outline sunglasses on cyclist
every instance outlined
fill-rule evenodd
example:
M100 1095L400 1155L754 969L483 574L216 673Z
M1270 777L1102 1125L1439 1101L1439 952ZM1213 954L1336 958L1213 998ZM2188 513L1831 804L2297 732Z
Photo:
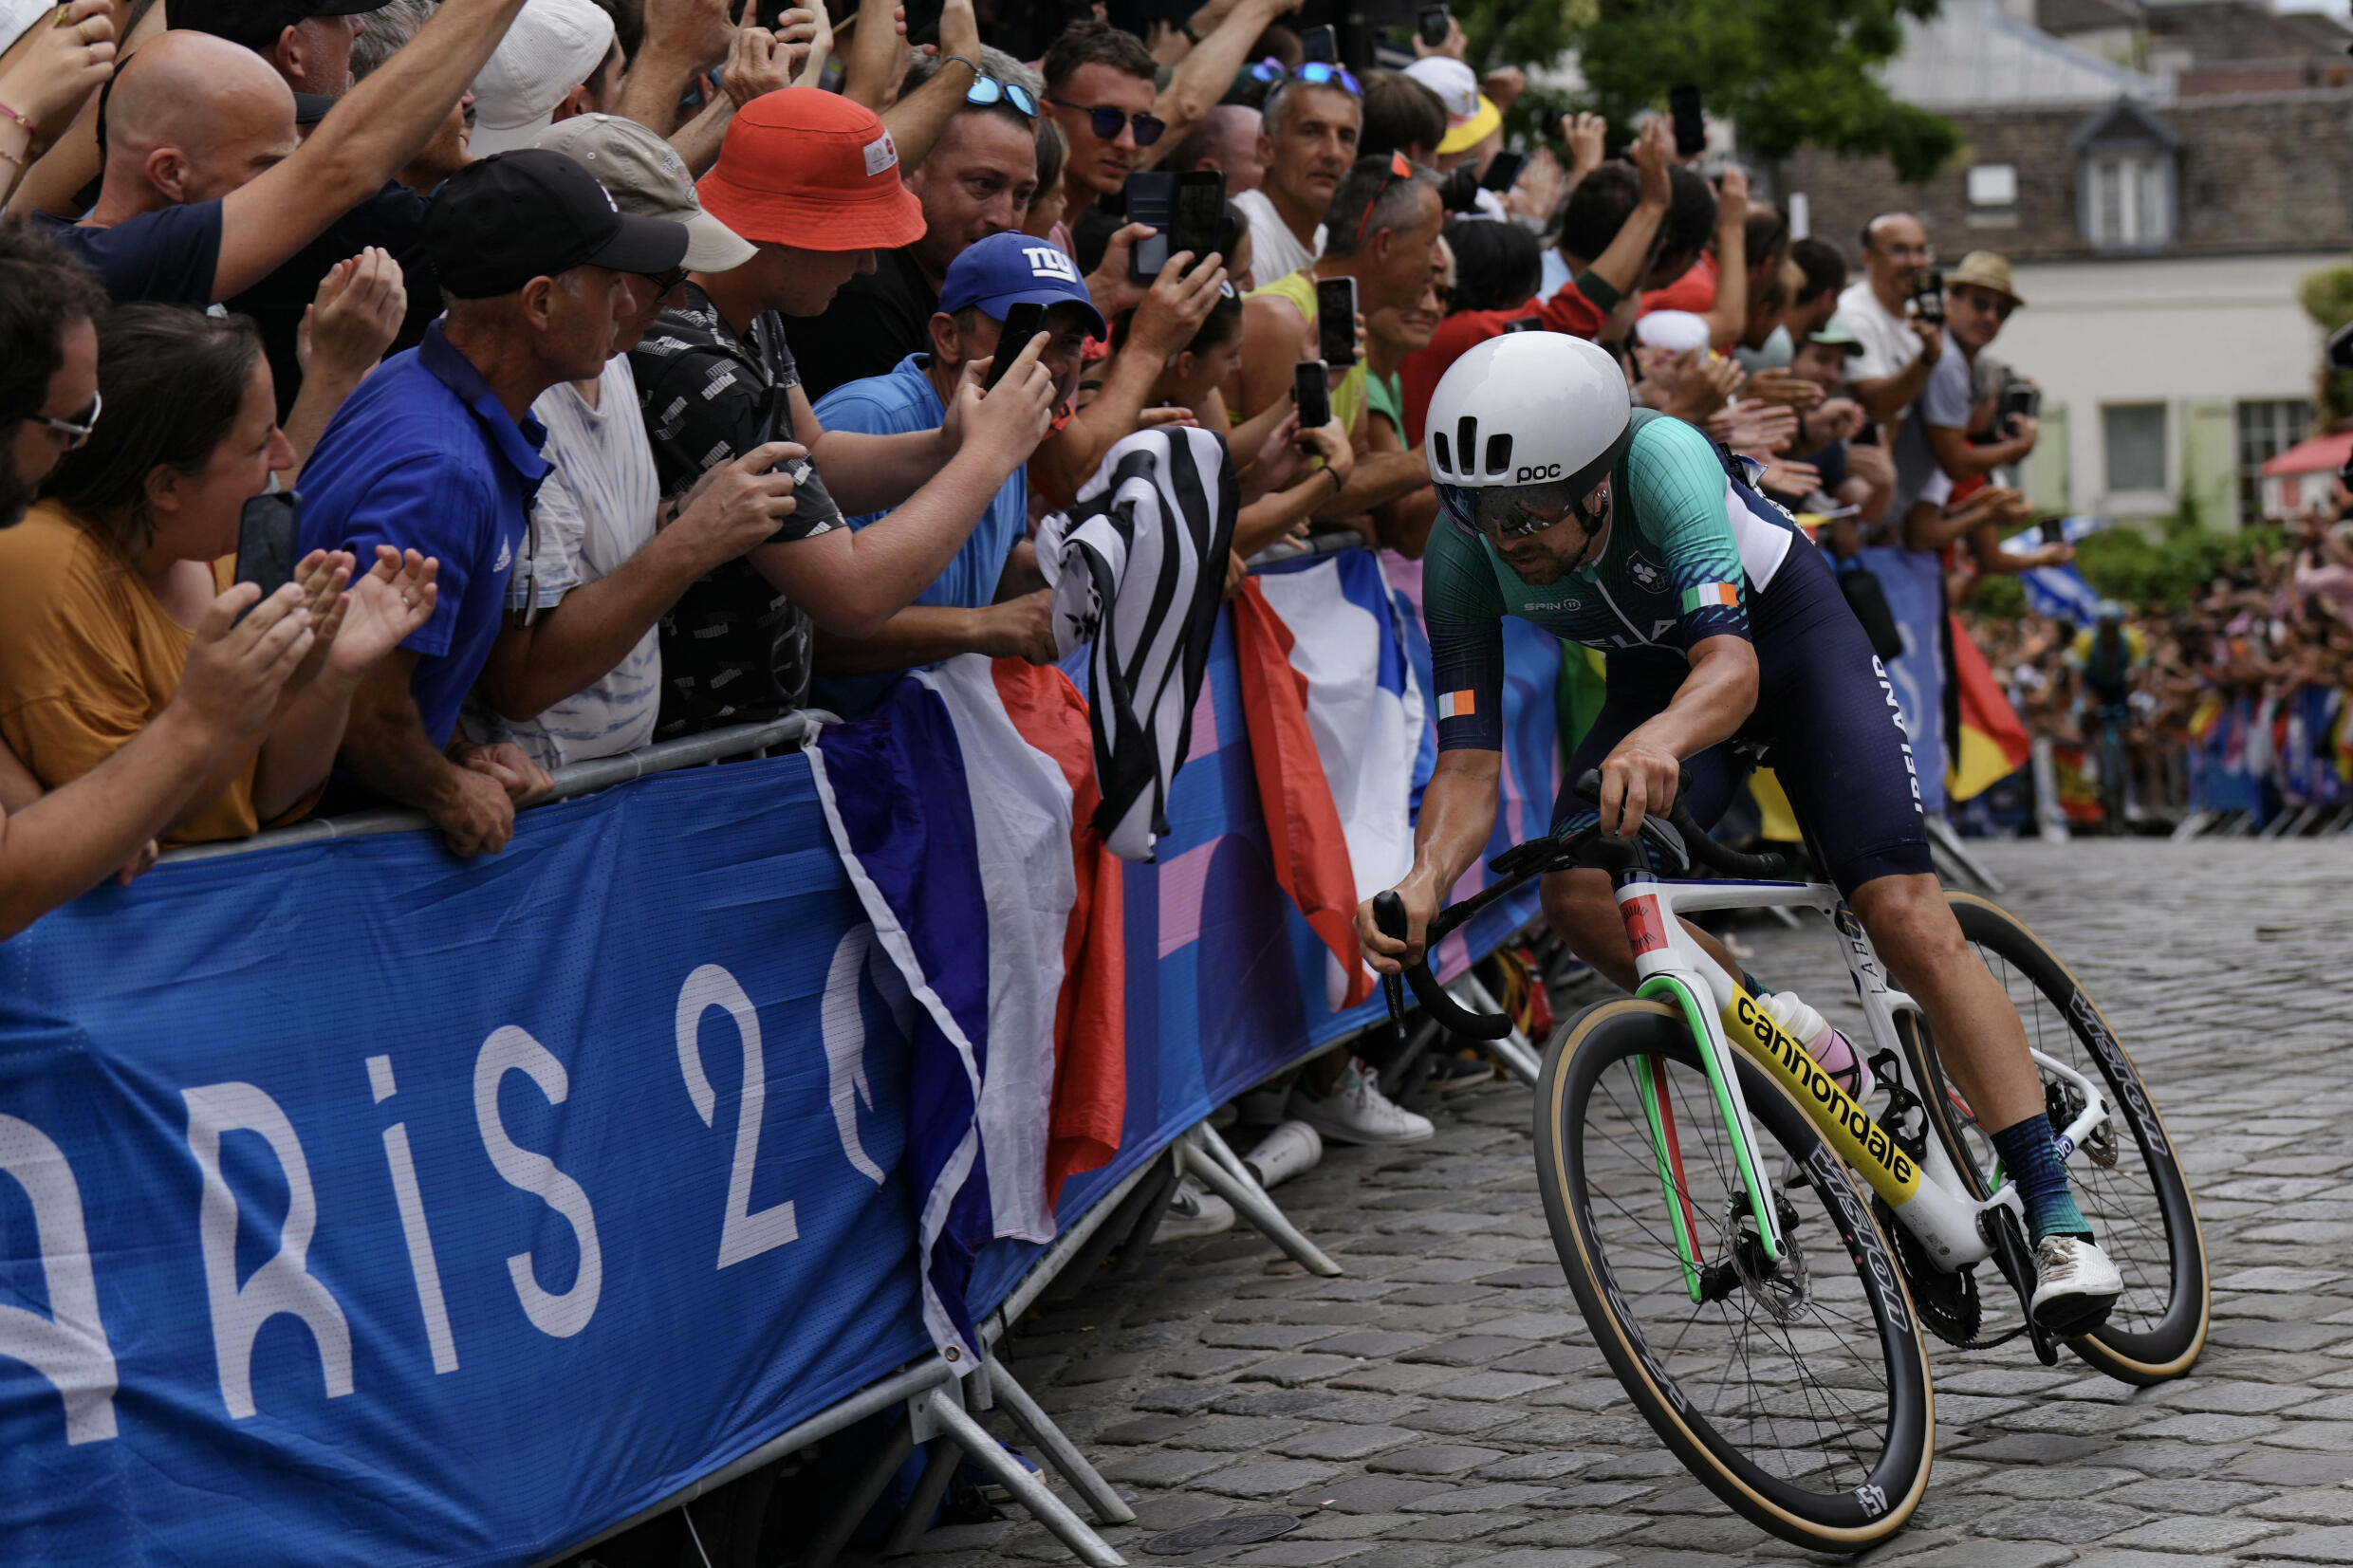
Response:
M92 434L102 411L102 396L94 393L92 402L84 414L74 419L35 415L30 416L30 421L56 433L65 438L65 450L69 451L77 450L85 444Z
M1037 101L1028 88L1017 83L1007 82L977 74L965 96L965 101L981 107L1005 102L1026 118L1035 120L1040 112ZM1143 144L1145 139L1139 129L1138 136L1139 144ZM1116 127L1109 137L1117 137Z
M1533 537L1574 516L1589 540L1603 528L1610 514L1610 485L1606 480L1584 496L1574 495L1566 483L1516 486L1469 487L1438 484L1435 488L1452 521L1469 532L1496 540Z
M1288 81L1312 85L1325 86L1335 85L1353 96L1362 97L1361 83L1345 67L1324 62L1307 63L1294 70L1274 57L1267 57L1250 69L1252 79L1266 83Z
M1083 112L1090 116L1090 128L1098 138L1107 141L1116 140L1123 125L1132 125L1135 144L1139 147L1148 147L1158 140L1166 127L1165 122L1148 112L1129 113L1115 105L1083 105L1057 99L1047 99L1050 103Z

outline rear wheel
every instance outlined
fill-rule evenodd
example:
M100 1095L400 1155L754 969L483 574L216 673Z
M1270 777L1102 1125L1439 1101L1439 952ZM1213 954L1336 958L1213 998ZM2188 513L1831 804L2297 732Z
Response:
M1756 1156L1780 1188L1784 1258L1764 1259L1737 1163L1687 1024L1658 1003L1620 1000L1589 1010L1552 1044L1538 1086L1535 1132L1540 1187L1562 1264L1602 1350L1642 1414L1697 1479L1739 1514L1785 1540L1820 1552L1859 1553L1895 1534L1913 1511L1927 1483L1933 1436L1933 1396L1917 1319L1863 1190L1791 1097L1743 1062L1739 1078L1760 1137ZM1695 1302L1676 1237L1678 1225L1694 1238L1702 1301ZM1658 1108L1665 1160L1644 1106L1646 1094Z
M2029 929L1997 906L1972 894L1947 892L1962 932L2016 1005L2031 1047L2101 1086L2114 1113L2066 1162L2078 1205L2124 1281L2124 1290L2101 1329L2066 1342L2098 1371L2131 1384L2152 1385L2186 1374L2200 1354L2210 1323L2209 1270L2196 1213L2173 1144L2144 1080L2099 1009L2068 968ZM1915 1040L1942 1088L1939 1133L1966 1180L1982 1195L1995 1160L1991 1139L1942 1071L1924 1028ZM2081 1091L2046 1068L2041 1072L2054 1125L2064 1127L2081 1109Z

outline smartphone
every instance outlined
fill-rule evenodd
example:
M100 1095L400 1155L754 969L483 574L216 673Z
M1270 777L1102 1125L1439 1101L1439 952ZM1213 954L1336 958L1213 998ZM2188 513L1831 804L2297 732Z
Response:
M264 600L292 579L297 548L301 497L295 490L252 496L243 505L235 563L235 581L257 583Z
M1294 395L1299 412L1299 424L1302 431L1323 427L1329 422L1331 415L1326 367L1320 360L1300 361L1295 368Z
M1677 157L1687 159L1697 156L1706 149L1706 132L1700 91L1696 85L1683 84L1670 88L1669 100Z
M1139 171L1127 175L1123 190L1125 223L1150 225L1157 232L1136 242L1131 250L1130 281L1147 283L1157 279L1172 251L1170 230L1174 219L1178 177L1173 173L1161 171Z
M1021 352L1041 329L1046 306L1034 302L1021 302L1010 306L1001 329L996 351L983 383L984 393L995 386Z
M1417 18L1418 35L1425 46L1436 48L1443 45L1449 36L1451 17L1447 8L1440 5L1421 7Z
M1939 270L1932 268L1922 272L1916 279L1914 296L1918 319L1932 325L1941 326L1945 321L1944 295L1944 274Z
M1336 63L1339 59L1335 28L1330 24L1303 29L1300 34L1304 61L1308 62Z
M1502 332L1512 333L1546 330L1545 324L1540 317L1529 316L1509 321L1503 323Z
M2037 526L2042 541L2046 545L2065 543L2065 522L2063 518L2053 517L2041 520Z
M1848 445L1876 447L1881 445L1881 426L1875 421L1867 421L1859 433L1848 438Z
M1340 278L1320 282L1316 285L1318 354L1324 362L1334 369L1353 366L1358 359L1356 344L1357 286L1355 278Z
M1200 170L1177 174L1172 223L1168 234L1169 253L1190 252L1196 262L1218 249L1218 236L1226 210L1226 175L1218 170Z
M1526 160L1523 155L1500 150L1491 161L1486 172L1479 181L1480 188L1492 192L1501 193L1510 191L1516 181Z
M2022 379L2013 379L2005 384L2000 410L2006 425L2020 417L2038 417L2041 396L2040 387Z

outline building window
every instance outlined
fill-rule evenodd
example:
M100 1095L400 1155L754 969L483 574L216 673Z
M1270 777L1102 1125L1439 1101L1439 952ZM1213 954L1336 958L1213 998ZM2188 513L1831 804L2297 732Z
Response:
M2305 438L2313 420L2312 405L2301 398L2242 402L2236 405L2237 452L2239 473L2239 515L2242 526L2253 526L2263 520L2260 466Z
M2086 183L2086 236L2095 246L2121 248L2155 246L2173 238L2173 217L2170 194L2171 156L2159 151L2095 153L2084 158L2081 175Z
M2167 487L2166 421L2167 406L2163 403L2110 405L2103 409L2107 489L2110 493L2163 491Z
M2003 209L2014 207L2017 201L2017 174L2015 165L2005 163L1981 163L1970 167L1967 176L1967 199L1972 210Z

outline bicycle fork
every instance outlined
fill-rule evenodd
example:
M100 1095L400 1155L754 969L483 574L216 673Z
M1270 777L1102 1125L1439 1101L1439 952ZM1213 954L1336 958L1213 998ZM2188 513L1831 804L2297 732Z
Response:
M1979 1216L1992 1208L2022 1208L2013 1188L2005 1186L1983 1205L1965 1197L1939 1139L1930 1137L1917 1161L1684 930L1676 915L1678 901L1712 908L1751 902L1837 904L1834 891L1782 884L1676 886L1627 875L1616 894L1636 957L1640 996L1675 1005L1695 1037L1716 1111L1732 1146L1760 1249L1769 1263L1778 1263L1787 1248L1777 1199L1735 1072L1734 1043L1803 1106L1839 1159L1860 1175L1945 1269L1960 1269L1992 1255L1995 1248ZM1702 1301L1706 1271L1662 1062L1645 1058L1637 1066L1640 1098L1688 1293L1695 1304ZM2069 1134L2078 1140L2106 1114L2100 1097L2093 1093ZM1890 1009L1911 1004L1881 987L1873 1000ZM1844 1201L1843 1183L1825 1182L1824 1201ZM1871 1264L1893 1267L1875 1248Z

